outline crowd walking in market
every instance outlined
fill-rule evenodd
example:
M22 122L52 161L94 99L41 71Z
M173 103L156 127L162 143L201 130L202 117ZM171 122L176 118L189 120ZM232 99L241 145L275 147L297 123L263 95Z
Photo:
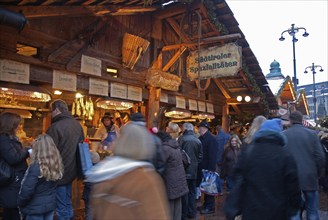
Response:
M284 131L281 118L267 119L263 116L256 116L244 136L234 133L229 134L219 125L211 125L206 119L197 124L186 122L179 124L170 121L165 128L146 128L146 118L140 113L132 113L130 122L119 127L114 124L113 116L106 114L101 119L103 126L95 135L101 138L99 149L112 151L111 155L101 159L97 151L88 151L92 163L86 172L82 171L87 161L83 161L79 146L85 139L83 129L78 121L72 116L64 100L55 100L51 105L51 124L45 134L41 134L31 143L31 147L23 147L16 133L21 121L19 114L5 112L0 114L0 145L1 175L4 171L3 164L10 168L11 176L7 178L0 176L0 205L2 209L2 220L49 220L53 219L68 220L75 218L72 202L72 184L75 179L80 179L84 183L83 198L85 205L85 219L165 219L180 220L195 219L200 215L207 216L216 212L216 197L225 195L224 214L227 220L232 220L240 216L245 220L285 220L302 219L302 214L309 220L320 220L318 203L319 187L328 188L328 163L326 159L328 152L328 133L322 132L318 133L302 125L302 114L296 110L289 115L290 126ZM210 178L205 177L205 172L213 174Z

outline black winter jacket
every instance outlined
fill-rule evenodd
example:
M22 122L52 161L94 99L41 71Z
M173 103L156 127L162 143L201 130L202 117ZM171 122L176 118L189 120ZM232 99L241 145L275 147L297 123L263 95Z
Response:
M187 153L191 160L191 164L186 168L186 179L197 179L197 176L198 166L201 161L203 156L202 145L199 139L195 136L194 132L190 130L185 130L187 131L184 131L183 135L179 137L178 142L181 148L182 149Z
M235 169L235 176L237 181L235 186L230 193L226 200L224 209L228 220L232 219L236 214L242 214L243 220L288 220L291 216L295 215L300 206L301 196L298 180L298 175L296 163L292 156L287 150L285 145L286 139L283 135L277 132L269 131L264 131L263 133L259 133L252 143L242 150Z
M64 167L64 172L63 179L59 180L58 185L65 185L71 183L77 176L77 159L76 161L77 149L78 143L84 141L84 135L83 130L79 122L72 117L69 113L62 113L52 118L52 125L48 129L46 133L52 137L61 155Z
M23 149L21 144L16 137L14 137L4 134L0 134L0 157L4 160L13 168L14 174L14 181L5 186L0 186L0 207L7 208L17 208L17 199L22 180L25 172L27 168L27 164L26 160L29 156L27 149Z
M199 137L200 140L202 144L203 150L203 159L201 165L201 169L205 169L211 171L216 171L216 166L218 150L217 142L215 136L209 131L207 131L204 135Z
M57 181L48 181L44 178L39 178L40 174L40 168L38 164L35 163L31 164L26 173L22 182L21 190L20 190L18 198L18 205L22 214L27 215L43 214L55 210L56 204L56 189Z

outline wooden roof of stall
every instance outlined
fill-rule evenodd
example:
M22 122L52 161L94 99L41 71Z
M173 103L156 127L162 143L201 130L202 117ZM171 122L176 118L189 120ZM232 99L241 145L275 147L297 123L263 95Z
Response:
M183 43L191 43L197 41L197 38L180 33L180 21L187 8L198 11L202 17L202 39L208 39L226 35L240 34L241 38L215 40L211 43L206 44L204 47L216 45L221 45L231 42L235 42L242 47L243 63L248 68L248 74L243 70L239 71L238 76L212 79L210 89L216 88L225 97L227 102L231 107L231 113L239 114L243 112L248 112L258 114L263 113L263 103L259 102L264 96L270 109L278 109L277 101L269 87L261 68L230 8L224 0L209 0L204 2L212 2L216 20L227 29L225 34L222 28L220 31L212 22L213 17L205 6L196 1L189 5L178 2L162 7L163 3L170 2L166 0L92 0L23 0L19 1L11 0L0 1L0 7L13 11L21 13L29 20L32 25L21 32L20 37L29 39L35 45L41 44L51 52L47 59L51 61L52 56L56 58L56 62L52 66L62 67L73 66L80 56L87 45L81 46L77 44L76 39L63 39L59 37L50 35L44 30L37 30L33 29L33 20L41 20L46 22L50 19L58 17L68 17L85 19L86 15L100 19L87 22L84 29L77 33L77 36L88 37L90 33L99 37L100 31L105 25L106 16L120 16L152 13L156 18L164 20L173 30ZM253 102L247 103L240 103L236 101L237 95L244 95L257 96L260 94L264 95ZM102 54L103 59L113 60L117 58L107 54ZM196 44L192 44L187 48L192 51L197 49ZM172 44L174 42L165 42L164 38L164 46ZM92 30L94 26L98 26L98 30ZM250 80L250 75L255 81ZM11 37L9 33L7 39ZM171 52L171 57L175 54ZM97 25L93 22L98 22ZM256 95L254 90L257 90Z

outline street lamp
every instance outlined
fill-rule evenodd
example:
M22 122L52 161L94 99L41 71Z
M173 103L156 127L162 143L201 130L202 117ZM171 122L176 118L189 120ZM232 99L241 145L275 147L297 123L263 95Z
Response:
M319 65L314 65L314 63L312 63L312 66L310 66L306 67L304 73L308 73L307 70L308 69L310 69L312 71L313 75L313 94L314 110L314 120L315 124L317 120L316 117L316 94L315 89L316 91L315 84L315 74L316 74L315 70L316 68L320 68L319 72L323 72L323 70L321 66Z
M295 44L298 40L295 36L296 32L297 34L299 30L304 30L303 37L306 37L310 34L308 33L307 33L305 28L301 27L300 28L296 27L295 28L295 24L291 24L291 28L288 28L290 29L284 31L281 33L281 37L279 39L280 41L284 41L286 39L283 36L284 33L288 32L289 35L292 36L293 48L293 61L294 73L293 82L295 89L296 92L297 90L297 88L298 80L296 76L296 66L295 49Z

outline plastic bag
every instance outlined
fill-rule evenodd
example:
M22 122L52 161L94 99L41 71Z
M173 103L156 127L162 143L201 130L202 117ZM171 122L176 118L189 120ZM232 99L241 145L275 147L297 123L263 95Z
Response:
M202 170L203 176L202 180L200 184L200 190L204 193L210 195L214 195L212 196L219 195L221 192L221 182L219 174L215 172L206 170Z

